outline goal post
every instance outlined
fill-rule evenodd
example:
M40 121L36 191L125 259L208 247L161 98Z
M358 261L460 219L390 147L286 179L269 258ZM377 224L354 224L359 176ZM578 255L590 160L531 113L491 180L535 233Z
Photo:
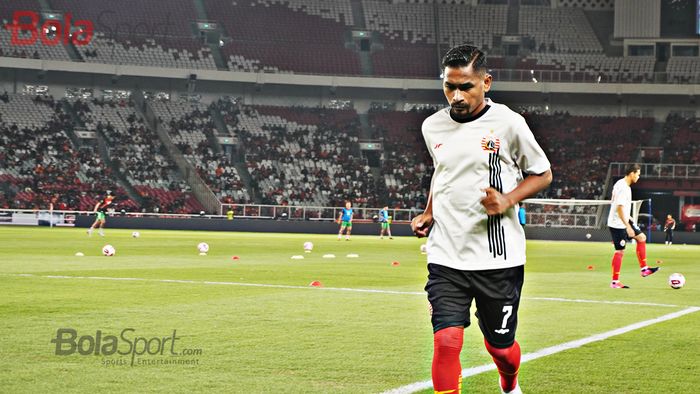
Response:
M527 226L542 227L579 228L601 229L607 227L607 219L609 212L611 200L556 199L543 199L533 198L521 201L521 205L525 210ZM639 223L640 213L643 203L648 202L648 212L651 213L651 200L634 200L631 215L634 222Z

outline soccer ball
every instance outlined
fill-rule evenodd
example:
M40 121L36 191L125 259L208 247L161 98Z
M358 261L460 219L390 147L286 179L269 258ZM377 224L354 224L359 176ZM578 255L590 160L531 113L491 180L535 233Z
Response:
M313 249L313 243L309 241L308 241L303 244L304 251L305 250L307 252L311 252Z
M112 256L116 253L115 248L111 245L106 245L102 248L102 252L104 256Z
M426 254L427 252L427 246L426 244L422 244L421 246L420 244L420 251L422 254Z
M673 288L674 289L679 289L683 287L685 283L685 278L682 274L678 273L674 273L669 276L668 282L669 286Z
M134 231L133 233L132 231L132 237L134 238L138 238L140 237L140 233L138 231Z
M586 239L590 239L591 238L591 234L589 233L586 234Z
M209 250L209 246L207 243L203 242L202 242L197 245L197 248L200 253L207 253Z

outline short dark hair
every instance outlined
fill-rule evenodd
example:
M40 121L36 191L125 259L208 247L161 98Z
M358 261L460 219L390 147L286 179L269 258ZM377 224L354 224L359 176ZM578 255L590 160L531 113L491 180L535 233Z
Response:
M484 73L488 71L485 54L478 48L474 46L464 44L451 48L443 57L441 63L443 72L446 67L460 67L472 65L475 72Z
M637 172L637 171L641 170L641 166L639 164L633 163L635 164L632 164L627 167L626 166L625 175L626 176L631 173Z

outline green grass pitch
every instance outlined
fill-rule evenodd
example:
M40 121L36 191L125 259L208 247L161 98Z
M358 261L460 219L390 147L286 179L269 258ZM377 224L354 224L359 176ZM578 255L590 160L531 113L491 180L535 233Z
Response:
M432 340L427 301L422 292L426 276L425 257L418 251L423 240L399 237L392 240L357 235L349 242L336 240L335 235L268 234L140 230L141 238L131 238L131 230L106 230L106 237L87 237L84 229L20 227L0 226L0 354L0 391L8 393L67 392L101 392L358 393L376 393L430 379ZM648 245L649 261L663 260L660 273L641 279L633 249L626 254L621 278L631 290L609 289L609 263L613 250L608 243L585 242L530 241L518 336L524 354L630 325L700 305L700 246ZM520 384L526 393L691 393L700 388L700 311L521 364ZM176 329L176 357L165 351L163 355L134 356L135 366L130 365L131 355L56 355L53 340L61 327L75 329L78 336L118 336L127 328L126 339L146 338L153 351ZM463 369L490 363L476 323L466 330L462 361ZM464 378L464 392L497 393L497 372L490 371ZM645 305L565 302L540 298L643 302L668 305ZM684 289L674 291L666 283L671 272L682 272L688 281ZM109 242L117 249L114 257L102 257L100 248ZM195 246L204 240L211 248L207 256L199 256ZM313 241L313 253L303 253L303 242ZM372 289L396 292L355 292L346 289ZM321 281L323 288L309 287L311 281ZM120 352L131 344L119 340ZM89 351L90 337L80 343ZM291 255L304 255L304 260L292 260ZM332 252L336 259L321 258ZM345 257L354 252L359 258Z

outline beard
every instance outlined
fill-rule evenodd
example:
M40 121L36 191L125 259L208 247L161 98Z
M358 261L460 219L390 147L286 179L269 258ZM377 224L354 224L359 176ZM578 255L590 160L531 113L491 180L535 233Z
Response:
M452 115L452 116L458 119L467 119L471 117L471 108L467 105L462 105L456 106L452 105L450 111Z

